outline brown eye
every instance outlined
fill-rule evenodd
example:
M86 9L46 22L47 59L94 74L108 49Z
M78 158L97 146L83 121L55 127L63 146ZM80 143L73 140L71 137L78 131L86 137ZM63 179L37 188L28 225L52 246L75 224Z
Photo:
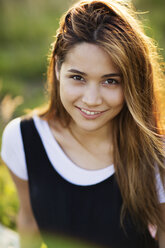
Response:
M79 81L84 81L84 80L81 76L77 75L72 76L73 79Z
M114 79L113 79L108 79L104 81L103 84L106 85L116 85L120 83L116 80Z

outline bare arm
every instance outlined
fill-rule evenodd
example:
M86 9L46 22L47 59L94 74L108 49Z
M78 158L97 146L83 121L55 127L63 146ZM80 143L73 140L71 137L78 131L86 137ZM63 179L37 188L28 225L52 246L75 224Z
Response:
M20 205L20 207L17 219L17 223L18 231L20 235L21 244L21 248L30 248L28 247L35 248L39 248L41 243L41 239L38 227L34 217L33 214L31 207L29 193L28 185L28 181L22 180L10 171L10 173L15 184L18 194Z
M162 219L164 222L164 227L162 228L158 227L157 237L158 237L159 248L165 248L165 203L164 203L160 205L161 211Z

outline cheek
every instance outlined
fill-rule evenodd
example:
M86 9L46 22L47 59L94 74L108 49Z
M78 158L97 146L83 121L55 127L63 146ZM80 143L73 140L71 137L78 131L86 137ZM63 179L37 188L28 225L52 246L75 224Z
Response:
M123 91L119 89L120 90L117 90L113 91L107 93L109 94L106 94L106 100L109 104L110 105L115 107L119 106L123 106L124 102L124 96Z
M60 84L60 93L61 101L64 102L70 102L74 101L79 97L80 97L82 92L81 91L79 87L76 87L72 84L65 82L66 83L62 82Z

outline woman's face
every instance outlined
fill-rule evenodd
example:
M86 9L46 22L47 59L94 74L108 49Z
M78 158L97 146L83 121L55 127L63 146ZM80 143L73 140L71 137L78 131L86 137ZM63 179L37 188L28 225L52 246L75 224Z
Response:
M84 42L76 45L69 51L61 67L60 71L56 70L57 77L60 82L60 96L62 104L71 117L72 121L77 127L87 131L93 131L108 127L112 120L121 110L123 108L124 100L123 90L121 84L121 77L119 72L112 62L110 57L103 49L96 45Z

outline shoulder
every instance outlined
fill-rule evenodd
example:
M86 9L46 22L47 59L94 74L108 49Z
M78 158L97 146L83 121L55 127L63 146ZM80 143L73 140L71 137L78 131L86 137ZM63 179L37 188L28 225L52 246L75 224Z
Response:
M22 179L27 180L27 174L25 161L23 145L22 140L20 125L22 117L19 117L15 119L14 119L8 123L3 132L2 137L1 156L6 165L10 168L12 172Z
M5 138L9 138L11 137L12 139L11 135L14 136L12 135L16 136L15 132L17 132L18 134L19 131L21 119L21 117L17 117L19 118L14 119L7 124L3 132L3 136L1 137Z
M15 119L14 119L8 123L3 132L2 137L2 155L4 151L5 152L6 152L5 148L10 148L8 147L14 148L14 146L16 146L20 141L20 135L21 137L20 130L20 125L21 119L20 117Z

